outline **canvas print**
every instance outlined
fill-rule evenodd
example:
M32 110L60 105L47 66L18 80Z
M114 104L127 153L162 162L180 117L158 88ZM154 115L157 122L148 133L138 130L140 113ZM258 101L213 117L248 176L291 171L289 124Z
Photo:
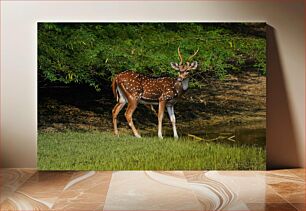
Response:
M101 23L59 23L41 22L37 24L38 42L38 169L43 170L265 170L266 163L266 23Z

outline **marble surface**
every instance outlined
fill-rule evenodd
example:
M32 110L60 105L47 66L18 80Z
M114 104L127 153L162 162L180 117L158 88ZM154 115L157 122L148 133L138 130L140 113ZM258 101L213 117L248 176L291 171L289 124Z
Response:
M1 183L1 189L0 206L1 210L278 210L305 210L305 169L292 169L268 171L116 171L112 172L102 171L37 171L33 169L1 169L0 175Z

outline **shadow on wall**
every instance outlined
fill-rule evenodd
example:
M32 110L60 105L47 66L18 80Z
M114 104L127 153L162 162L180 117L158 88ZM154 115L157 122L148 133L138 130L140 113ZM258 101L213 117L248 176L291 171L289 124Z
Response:
M297 139L295 135L295 131L289 101L285 78L276 38L275 34L276 30L271 26L267 25L267 74L267 127L267 170L270 169L297 167L302 167L302 163L300 163L297 147ZM297 166L298 162L300 166Z

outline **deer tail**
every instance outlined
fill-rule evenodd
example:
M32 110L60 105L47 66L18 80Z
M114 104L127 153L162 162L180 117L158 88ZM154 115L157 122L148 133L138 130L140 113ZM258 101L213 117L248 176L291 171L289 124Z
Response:
M112 81L112 86L111 84L112 88L113 94L117 101L119 100L118 95L116 88L117 87L116 76Z

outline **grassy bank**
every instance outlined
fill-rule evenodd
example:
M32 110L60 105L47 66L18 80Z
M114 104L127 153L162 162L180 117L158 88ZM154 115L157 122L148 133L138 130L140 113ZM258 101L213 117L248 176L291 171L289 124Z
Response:
M248 169L257 170L261 170L265 169L265 149L254 145L240 145L209 142L210 143L197 142L188 138L180 138L178 141L171 138L165 138L161 141L156 137L148 137L139 139L126 135L120 136L119 138L107 132L53 132L43 132L38 133L38 166L40 170L87 170L91 169L102 170L204 170L218 169L229 170L243 170Z

